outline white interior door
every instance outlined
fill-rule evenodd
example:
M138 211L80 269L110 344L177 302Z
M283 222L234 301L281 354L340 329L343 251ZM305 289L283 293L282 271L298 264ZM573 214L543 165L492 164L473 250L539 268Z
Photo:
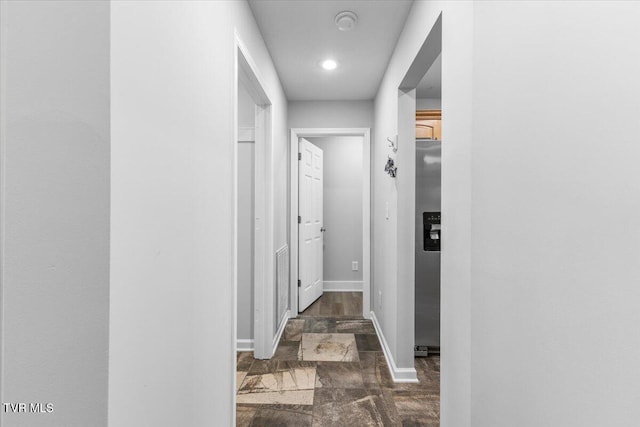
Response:
M299 234L299 302L298 306L300 312L304 311L307 307L322 295L323 289L323 153L321 149L303 138L300 138L299 145Z

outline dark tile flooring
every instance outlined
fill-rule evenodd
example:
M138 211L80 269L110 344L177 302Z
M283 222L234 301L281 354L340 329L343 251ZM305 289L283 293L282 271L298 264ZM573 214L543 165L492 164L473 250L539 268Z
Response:
M362 306L362 292L325 292L322 296L301 313L298 317L308 317L355 318L362 318L363 307Z
M415 362L419 383L393 383L386 361L372 323L353 314L347 315L342 313L321 318L304 316L289 320L275 355L271 360L254 360L251 352L238 352L237 426L244 426L439 426L439 382L440 357L416 358ZM326 311L352 297L325 292L326 301L316 301L318 311ZM358 305L347 303L351 307Z

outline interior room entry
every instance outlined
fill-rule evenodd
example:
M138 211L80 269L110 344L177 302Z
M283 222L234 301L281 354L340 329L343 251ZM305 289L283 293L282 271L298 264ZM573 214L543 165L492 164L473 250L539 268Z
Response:
M315 305L309 306L325 292L362 292L362 314L366 319L371 315L370 304L371 201L370 186L371 171L370 128L291 128L290 171L290 246L291 250L290 277L291 312L297 315L309 307L314 310ZM313 170L314 152L320 155L315 159L317 170ZM307 212L314 210L315 218L311 218ZM315 173L317 178L314 189L312 182Z
M242 81L238 83L238 96L237 187L238 191L237 200L237 265L237 351L254 351L254 261L255 243L254 239L255 229L255 118L256 104Z
M321 149L304 138L300 138L299 145L299 192L298 219L299 231L298 235L299 243L299 294L298 309L300 313L323 294L323 289L323 153Z
M237 83L235 100L236 110L235 118L236 136L234 151L234 236L234 281L235 293L234 338L237 350L246 351L253 350L256 358L264 359L272 357L276 313L275 302L277 297L274 282L266 279L275 273L269 258L268 238L273 229L273 223L267 208L269 201L267 165L269 164L272 133L271 103L258 78L243 43L236 36L237 58Z
M440 280L441 242L447 238L442 232L441 221L447 215L441 215L441 195L442 147L446 142L442 143L442 16L440 14L398 88L398 139L400 146L407 148L398 151L398 161L407 164L407 172L397 178L399 200L408 201L409 208L398 214L398 223L404 222L406 226L398 247L407 248L410 243L414 248L414 257L405 252L398 260L398 276L408 285L406 291L398 294L399 304L413 308L397 314L406 331L407 344L413 342L414 356L435 356L440 354L441 285ZM407 351L411 346L405 344L402 351ZM401 357L409 361L408 355Z

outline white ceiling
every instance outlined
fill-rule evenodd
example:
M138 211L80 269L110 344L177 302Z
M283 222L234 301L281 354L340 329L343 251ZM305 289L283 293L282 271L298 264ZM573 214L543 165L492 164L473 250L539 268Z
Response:
M429 69L418 85L416 91L416 98L432 98L441 99L442 72L442 60L441 62L442 55L440 54Z
M288 100L368 100L374 98L413 1L409 0L328 1L320 0L250 0L249 3L276 67ZM335 16L343 10L350 10L358 15L357 25L353 30L345 32L338 30L334 22ZM339 65L335 71L325 71L318 63L327 58L335 59Z

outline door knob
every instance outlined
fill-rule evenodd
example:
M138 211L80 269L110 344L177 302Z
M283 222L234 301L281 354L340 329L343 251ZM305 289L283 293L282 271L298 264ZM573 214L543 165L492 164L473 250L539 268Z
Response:
M323 232L327 231L325 230L327 229L323 226L324 227L321 227L320 231Z

